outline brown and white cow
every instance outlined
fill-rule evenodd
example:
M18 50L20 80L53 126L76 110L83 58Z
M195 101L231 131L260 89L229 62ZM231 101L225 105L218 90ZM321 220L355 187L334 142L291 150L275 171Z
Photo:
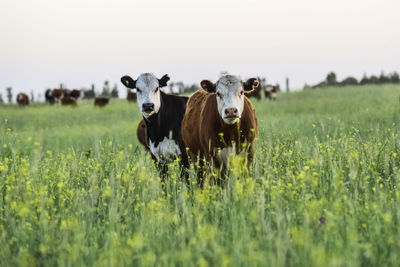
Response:
M17 96L16 100L19 106L25 106L29 105L29 99L28 95L27 95L23 93L19 93Z
M64 96L66 92L66 90L64 89L53 89L51 92L50 96L54 99L55 103L59 104L61 101L61 100Z
M267 85L269 86L266 86L264 93L265 94L265 98L267 98L267 99L275 101L277 96L278 89L277 86L271 85Z
M243 83L237 76L227 75L221 77L215 84L207 80L202 80L201 85L202 89L197 90L189 99L185 115L182 124L182 137L195 168L197 167L198 182L202 187L204 183L204 173L205 161L216 168L221 170L221 176L224 178L227 174L228 160L234 146L236 155L244 151L247 155L248 165L252 162L253 156L253 143L258 133L258 128L257 119L254 108L249 100L245 95L255 89L260 84L256 78L252 78Z
M71 97L75 99L76 100L81 100L83 98L83 94L82 91L77 89L73 89L72 91L68 92L68 94L64 96L66 96Z

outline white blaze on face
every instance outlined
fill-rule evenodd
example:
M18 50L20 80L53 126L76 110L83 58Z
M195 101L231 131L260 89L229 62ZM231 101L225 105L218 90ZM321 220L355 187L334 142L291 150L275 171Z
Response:
M159 84L158 80L154 74L148 73L144 73L139 76L136 82L137 96L137 100L138 104L143 116L147 118L154 114L158 112L161 104L160 99L160 95ZM143 104L154 104L154 110L148 113L143 110Z
M235 76L227 75L222 77L217 81L216 86L216 95L218 112L225 123L231 125L236 123L241 116L243 111L244 105L244 90L243 85L240 79ZM237 117L227 117L226 113L227 109L233 109L237 109Z

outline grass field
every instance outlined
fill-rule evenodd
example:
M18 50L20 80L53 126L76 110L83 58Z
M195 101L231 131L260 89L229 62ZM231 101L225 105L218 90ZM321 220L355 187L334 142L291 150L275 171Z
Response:
M84 102L77 108L36 105L25 108L0 105L0 266L235 266L398 266L400 262L400 191L398 187L400 180L400 85L376 86L333 88L278 95L277 102L253 101L258 116L260 132L256 147L256 157L250 176L243 176L240 158L234 158L228 185L223 189L213 186L201 190L194 185L189 189L179 180L178 163L171 166L171 175L167 185L168 195L164 195L153 163L136 138L136 127L141 117L136 106L117 99L103 109L94 108L91 102Z

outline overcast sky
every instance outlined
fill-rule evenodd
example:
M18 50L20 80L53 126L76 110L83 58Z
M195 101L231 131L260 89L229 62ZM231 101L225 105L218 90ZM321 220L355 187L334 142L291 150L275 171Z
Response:
M379 74L382 70L386 72L400 71L400 0L281 0L277 1L257 0L196 0L159 0L128 1L118 0L109 1L99 0L0 0L0 91L5 97L5 87L12 86L14 92L43 92L45 88L56 88L61 81L69 88L89 87L94 82L99 90L104 80L118 84L121 95L126 93L118 81L122 75L129 74L136 78L141 72L152 72L158 76L168 73L173 81L182 81L186 83L198 83L203 79L216 80L222 70L245 78L253 76L265 76L269 83L280 82L283 87L285 77L290 77L291 87L302 87L306 82L312 84L324 79L328 71L335 71L339 79L351 75L359 78L364 74Z

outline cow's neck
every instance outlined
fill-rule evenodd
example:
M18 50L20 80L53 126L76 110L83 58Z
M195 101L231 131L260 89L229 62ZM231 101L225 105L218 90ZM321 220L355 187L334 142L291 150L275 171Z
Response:
M163 139L165 137L159 135L165 127L165 113L164 108L165 110L165 104L162 93L160 93L160 107L157 113L154 114L149 117L144 119L147 129L147 137L153 142L157 142Z

